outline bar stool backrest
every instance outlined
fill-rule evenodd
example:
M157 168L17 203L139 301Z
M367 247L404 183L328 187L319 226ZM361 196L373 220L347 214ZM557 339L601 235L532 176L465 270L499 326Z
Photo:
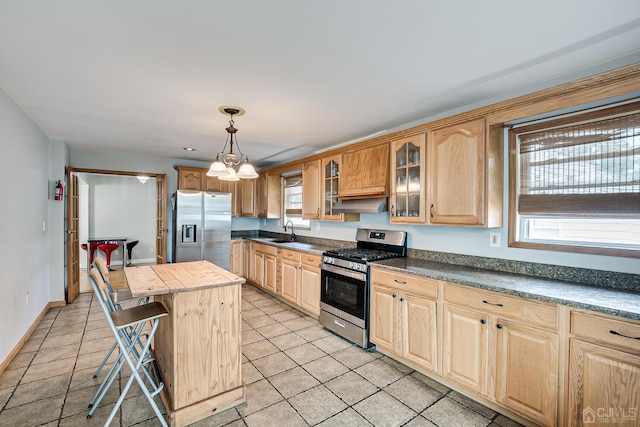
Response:
M94 292L100 300L102 306L103 302L108 309L110 312L117 311L110 297L109 292L107 285L98 271L99 270L95 268L90 270L90 281L92 285Z
M105 282L109 292L113 292L114 291L111 285L109 277L109 271L103 259L99 257L95 258L94 263L97 268L98 269L103 280Z

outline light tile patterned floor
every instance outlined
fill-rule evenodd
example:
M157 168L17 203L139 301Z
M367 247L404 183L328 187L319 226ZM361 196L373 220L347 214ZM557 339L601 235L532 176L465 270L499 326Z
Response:
M377 352L367 352L321 328L316 320L303 314L251 285L243 285L243 376L248 388L248 403L197 422L193 426L371 426L471 426L512 427L518 424ZM22 350L0 377L0 426L102 426L127 379L120 378L92 419L86 420L87 406L102 376L96 380L92 378L94 370L113 341L99 306L91 294L81 294L75 302L65 307L50 310ZM131 390L112 426L155 426L159 424L147 402L137 387Z

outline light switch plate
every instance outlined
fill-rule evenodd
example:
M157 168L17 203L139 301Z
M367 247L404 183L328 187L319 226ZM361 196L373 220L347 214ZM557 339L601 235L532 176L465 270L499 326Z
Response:
M491 234L490 232L490 247L500 247L501 245L501 233L496 232L492 232Z

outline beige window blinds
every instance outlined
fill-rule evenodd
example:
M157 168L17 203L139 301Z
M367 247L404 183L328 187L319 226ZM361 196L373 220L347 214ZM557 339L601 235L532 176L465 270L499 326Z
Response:
M567 119L528 127L517 130L519 157L519 186L518 211L519 215L621 217L640 217L640 105L634 104L633 108L626 106L623 113L604 110L599 112L595 118L593 113L572 118L572 123L567 123Z
M286 177L284 178L285 210L285 215L289 217L302 217L302 174Z

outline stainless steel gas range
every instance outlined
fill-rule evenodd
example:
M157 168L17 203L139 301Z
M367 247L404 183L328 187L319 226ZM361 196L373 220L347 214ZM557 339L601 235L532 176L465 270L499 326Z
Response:
M355 248L332 250L324 252L321 266L321 303L320 322L324 327L365 348L373 347L369 342L369 289L370 285L369 274L369 262L373 261L406 256L407 246L407 232L369 229L358 228L356 235L357 244Z

